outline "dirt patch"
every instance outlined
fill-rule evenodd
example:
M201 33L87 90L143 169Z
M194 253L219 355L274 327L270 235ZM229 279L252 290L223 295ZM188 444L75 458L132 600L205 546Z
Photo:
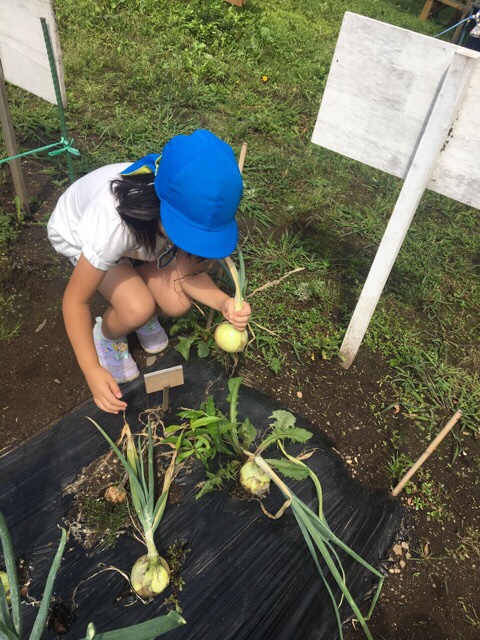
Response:
M427 499L436 500L434 489L424 497L428 504L416 511L412 495L403 494L402 499L410 509L411 516L406 534L408 545L399 554L392 551L389 577L371 623L373 637L400 640L474 639L479 637L480 619L478 573L479 558L478 525L478 456L467 456L450 468L450 446L446 441L428 463L432 486L442 482L443 513L432 518ZM0 374L3 392L1 406L2 449L14 446L42 430L89 398L89 392L65 333L61 313L61 299L70 271L69 263L55 255L47 240L45 228L39 224L57 199L47 175L41 174L31 163L27 176L29 192L37 195L40 204L32 219L25 224L20 241L10 252L8 274L3 273L4 295L11 299L10 317L21 322L20 336L0 342ZM412 420L394 408L382 413L384 407L399 401L384 382L389 368L377 357L363 349L350 371L343 371L336 362L323 361L318 353L300 364L289 353L280 373L276 374L248 360L243 361L237 372L244 376L245 383L266 393L290 409L304 416L333 439L352 474L367 487L390 488L394 482L387 463L395 453L396 434L414 459L424 450ZM133 355L142 369L147 357L132 340ZM14 199L8 183L0 196L10 202ZM93 305L94 314L101 313L104 303L98 298ZM362 633L351 628L350 638L362 638Z

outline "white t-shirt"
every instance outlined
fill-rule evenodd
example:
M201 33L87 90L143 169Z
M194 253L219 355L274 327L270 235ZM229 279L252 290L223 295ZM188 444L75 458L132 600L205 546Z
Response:
M153 261L159 256L165 244L165 240L158 236L155 254L138 245L133 234L117 212L114 198L110 188L111 181L119 177L120 172L127 168L132 163L119 163L105 166L95 170L74 182L60 198L48 222L48 238L57 252L69 258L78 257L81 253L96 268L105 271L117 263L120 258L127 257L147 261Z

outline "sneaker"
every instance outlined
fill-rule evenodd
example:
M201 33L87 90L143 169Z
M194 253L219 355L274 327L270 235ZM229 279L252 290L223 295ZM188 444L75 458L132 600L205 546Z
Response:
M152 319L136 331L137 336L143 349L150 354L156 354L164 350L167 346L169 341L166 333L160 324L156 316L153 316Z
M110 340L105 338L101 330L102 322L102 318L97 317L93 332L94 342L100 364L111 373L117 383L122 383L134 380L138 377L140 373L136 364L129 353L128 344L125 336L116 340Z

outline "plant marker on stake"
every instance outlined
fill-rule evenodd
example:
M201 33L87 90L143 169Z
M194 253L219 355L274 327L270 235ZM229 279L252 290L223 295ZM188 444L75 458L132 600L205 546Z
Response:
M214 334L215 340L218 346L223 350L230 353L236 353L242 351L245 347L248 341L248 334L246 330L240 332L232 326L229 322L225 321L218 325ZM226 257L225 262L229 269L235 285L235 310L238 311L242 309L243 303L243 299L240 286L237 269L230 257Z

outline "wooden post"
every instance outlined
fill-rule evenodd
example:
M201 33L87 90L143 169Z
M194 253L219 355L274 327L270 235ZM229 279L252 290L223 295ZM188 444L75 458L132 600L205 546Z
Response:
M423 21L427 20L429 16L435 0L426 0L425 4L419 17L419 21Z
M461 103L471 75L480 59L477 55L466 49L461 52L455 52L426 125L397 201L352 317L340 350L341 365L346 369L350 367L357 353L386 282L422 196L429 182L439 156L445 145L457 111Z
M419 18L422 21L426 21L435 8L437 9L436 14L440 10L448 6L457 10L455 11L462 12L469 4L468 0L427 0L423 8ZM443 7L440 5L444 5Z
M0 63L0 120L8 156L9 157L15 156L19 153L8 103L6 87L1 62ZM12 174L15 192L19 200L22 210L26 215L30 215L30 211L28 201L28 196L20 161L19 159L10 160L9 164Z

